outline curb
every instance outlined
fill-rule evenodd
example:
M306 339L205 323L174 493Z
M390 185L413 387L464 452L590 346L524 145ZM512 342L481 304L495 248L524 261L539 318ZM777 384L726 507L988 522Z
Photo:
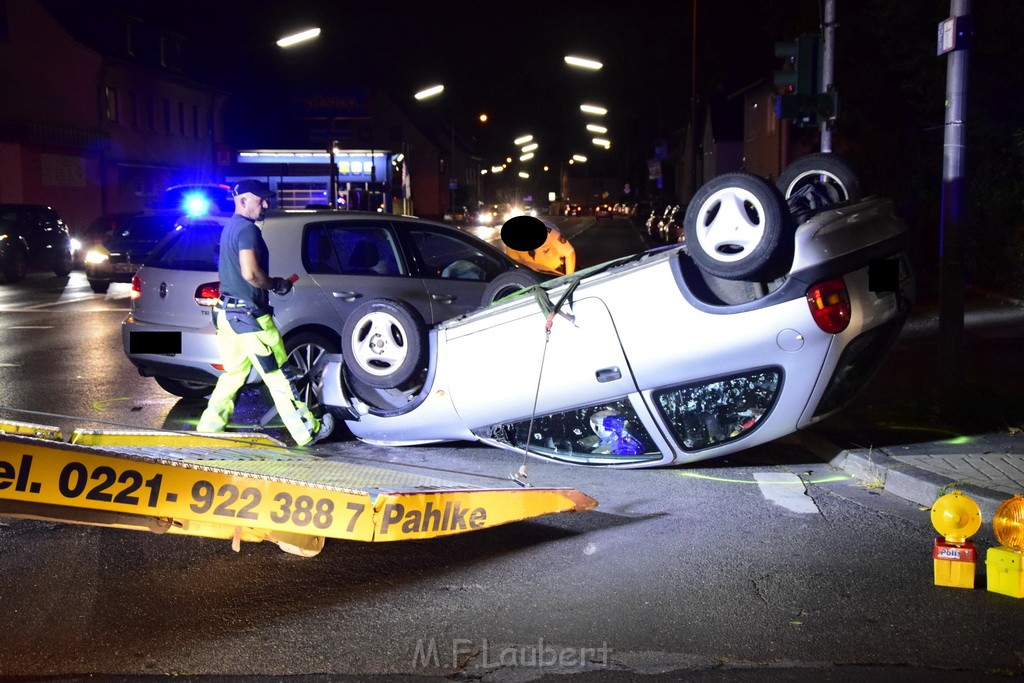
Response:
M815 434L801 433L799 437L802 445L831 466L846 472L855 478L911 502L930 508L939 497L954 490L960 491L971 498L978 504L984 520L991 520L998 506L1007 498L1007 494L960 482L938 474L896 460L885 448L853 449L844 449Z

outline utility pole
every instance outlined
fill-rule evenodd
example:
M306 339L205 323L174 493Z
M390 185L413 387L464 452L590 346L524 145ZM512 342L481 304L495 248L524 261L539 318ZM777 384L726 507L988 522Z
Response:
M825 0L822 30L823 50L821 82L819 92L827 94L834 86L835 35L836 23L836 0ZM832 152L832 121L825 119L820 122L820 151L825 153Z
M952 406L954 397L962 390L962 382L965 377L963 340L965 295L965 270L963 260L962 213L964 186L965 119L967 92L968 45L970 30L970 0L951 0L951 17L939 24L938 53L947 53L947 73L944 126L942 205L940 231L940 303L939 316L940 350L938 371L941 381L943 403L948 407Z

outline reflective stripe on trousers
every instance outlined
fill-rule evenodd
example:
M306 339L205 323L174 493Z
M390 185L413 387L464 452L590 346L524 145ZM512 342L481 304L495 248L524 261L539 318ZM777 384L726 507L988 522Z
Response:
M232 330L222 309L215 314L217 330L216 339L224 370L211 394L208 404L200 419L197 430L201 432L219 432L224 430L234 411L236 395L243 386L254 364L272 396L279 415L295 442L301 446L309 443L319 427L319 422L300 399L284 371L287 355L282 338L270 315L261 316L256 319L262 330L258 332L239 334Z

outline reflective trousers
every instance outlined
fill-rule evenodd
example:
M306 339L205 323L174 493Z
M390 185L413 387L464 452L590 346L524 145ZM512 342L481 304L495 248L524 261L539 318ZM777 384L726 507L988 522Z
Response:
M254 364L270 392L282 421L296 443L301 446L309 443L319 428L319 422L296 393L287 364L287 355L281 335L269 314L255 318L261 330L240 334L232 329L223 310L218 308L216 312L216 339L224 370L211 394L207 407L201 417L197 428L199 432L222 432L234 413L236 395L243 386Z

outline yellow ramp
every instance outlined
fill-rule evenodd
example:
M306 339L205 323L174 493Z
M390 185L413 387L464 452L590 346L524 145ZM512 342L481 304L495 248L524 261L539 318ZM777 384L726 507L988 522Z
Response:
M259 434L204 435L166 432L76 430L66 443L57 428L21 423L0 423L0 515L12 516L231 539L237 550L241 541L271 540L287 551L309 556L319 552L326 537L358 541L392 541L430 538L482 529L553 513L589 510L598 502L573 488L482 488L387 468L346 463L314 456Z

